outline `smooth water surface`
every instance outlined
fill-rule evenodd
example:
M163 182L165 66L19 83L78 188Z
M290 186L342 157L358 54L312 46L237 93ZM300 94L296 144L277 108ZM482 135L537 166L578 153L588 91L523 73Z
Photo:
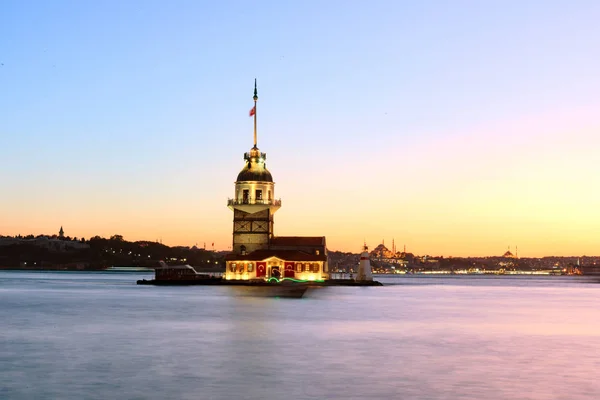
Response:
M311 290L303 299L236 297L236 289L227 287L168 287L136 286L136 279L151 278L151 274L121 273L25 272L0 271L0 399L486 399L600 399L600 284L579 278L561 277L385 277L379 279L392 285L372 288L334 287Z

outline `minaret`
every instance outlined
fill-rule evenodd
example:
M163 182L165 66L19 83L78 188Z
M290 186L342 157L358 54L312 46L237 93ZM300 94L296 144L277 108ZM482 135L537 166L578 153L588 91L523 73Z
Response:
M254 117L254 144L248 153L244 154L245 165L236 180L234 198L228 200L228 207L234 211L233 226L233 243L232 250L235 254L244 255L260 249L267 249L273 236L274 220L273 215L281 207L281 201L275 199L274 184L271 174L266 167L266 154L261 152L257 146L257 87L255 79L254 97L253 95L254 106L249 115Z
M62 226L61 225L59 232L59 238L62 238L60 239L64 238L64 231Z

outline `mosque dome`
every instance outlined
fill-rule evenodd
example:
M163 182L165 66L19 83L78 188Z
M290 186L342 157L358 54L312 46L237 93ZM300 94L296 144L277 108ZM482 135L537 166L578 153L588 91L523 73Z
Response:
M502 257L507 258L514 258L515 256L509 251L508 251L504 253Z

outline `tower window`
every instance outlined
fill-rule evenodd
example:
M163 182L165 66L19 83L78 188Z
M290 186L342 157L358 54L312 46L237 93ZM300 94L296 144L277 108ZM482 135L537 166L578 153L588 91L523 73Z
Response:
M242 200L244 204L248 204L249 200L249 190L245 189L243 191L243 198Z
M258 200L262 200L262 190L256 190L255 195L255 199Z
M272 191L268 190L268 201L271 201L272 200L271 196L271 192Z
M246 255L246 247L245 245L241 245L240 248L241 255Z

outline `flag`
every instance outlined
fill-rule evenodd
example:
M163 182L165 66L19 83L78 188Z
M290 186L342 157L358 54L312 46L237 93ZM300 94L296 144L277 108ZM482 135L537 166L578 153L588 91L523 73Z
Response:
M256 106L255 106L250 110L249 115L251 118L254 114L255 115L256 110Z
M295 277L295 273L294 269L295 267L295 263L293 262L285 262L285 266L284 277L294 278Z
M262 277L266 276L266 262L257 262L257 267L256 276L258 277Z

